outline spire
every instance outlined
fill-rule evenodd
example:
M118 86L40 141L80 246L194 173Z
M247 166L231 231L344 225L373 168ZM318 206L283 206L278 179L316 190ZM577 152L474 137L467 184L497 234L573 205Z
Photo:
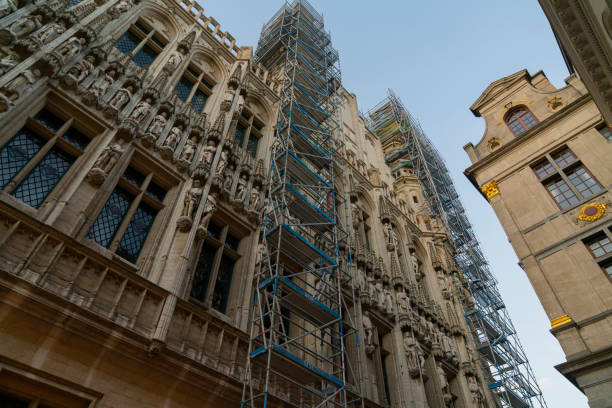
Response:
M180 52L184 55L188 54L192 47L195 40L196 35L196 31L192 31L184 37L178 44L177 49Z
M228 82L228 86L232 88L233 89L237 89L239 84L240 84L242 73L242 65L238 64L231 76Z

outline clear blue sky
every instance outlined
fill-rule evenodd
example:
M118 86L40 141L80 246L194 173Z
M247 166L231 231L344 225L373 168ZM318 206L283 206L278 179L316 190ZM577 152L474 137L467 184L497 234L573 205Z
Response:
M549 331L550 324L524 273L517 265L517 259L491 208L461 173L470 163L462 147L468 142L477 142L484 133L484 122L469 111L469 107L491 82L527 67L532 74L542 69L555 86L562 87L568 74L548 22L536 0L409 1L405 0L310 0L313 6L324 15L326 25L332 34L332 42L340 53L344 86L356 94L361 110L365 112L384 97L387 88L392 88L422 125L445 159L494 273L499 281L500 289L550 408L578 408L587 406L586 398L553 367L565 360L560 346ZM282 0L233 0L215 1L199 0L207 15L211 15L237 39L238 45L256 45L261 28L282 4Z

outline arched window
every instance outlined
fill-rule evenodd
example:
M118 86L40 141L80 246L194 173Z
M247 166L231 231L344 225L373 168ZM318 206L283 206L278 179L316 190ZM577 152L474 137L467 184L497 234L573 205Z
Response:
M536 125L538 122L534 115L524 106L521 105L509 111L505 116L505 121L513 133L517 136L521 135L529 129Z

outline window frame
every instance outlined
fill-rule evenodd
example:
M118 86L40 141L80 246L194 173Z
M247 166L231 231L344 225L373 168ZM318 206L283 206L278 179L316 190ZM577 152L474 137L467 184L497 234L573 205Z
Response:
M62 182L71 172L78 160L85 152L95 137L89 132L83 130L71 115L68 119L62 119L68 116L55 107L54 104L45 104L27 116L24 123L9 137L4 138L0 142L0 150L4 149L24 129L40 139L42 143L38 150L25 164L22 168L10 178L4 186L0 186L0 190L9 195L14 199L38 212L55 194ZM21 185L54 149L72 158L72 162L57 182L47 193L39 205L35 207L13 195ZM46 126L36 118L42 111L46 111L59 120L63 122L56 131ZM71 128L87 139L87 145L83 148L70 142L66 137Z
M604 123L596 127L596 129L604 139L608 142L612 142L612 126L608 125Z
M571 209L588 199L604 191L603 187L597 179L582 162L574 152L567 146L562 146L546 154L530 165L530 167L537 180L541 183L557 206L562 211L566 211ZM585 172L589 175L599 188L600 190L588 196L583 195L569 178L569 174L580 168L583 168ZM563 208L557 199L552 194L548 187L552 183L562 180L574 194L578 201L577 203L568 205L567 207ZM559 164L556 159L560 153L564 152L566 150L572 155L573 159L571 162L567 162L562 165ZM536 168L545 163L552 165L552 171L542 176L539 175Z
M207 234L198 247L197 255L193 265L190 282L188 286L187 296L191 302L216 311L227 316L230 297L240 265L239 263L243 258L240 247L244 240L248 238L248 234L241 234L231 229L229 223L224 221L221 217L214 216L211 220L210 224L221 228L218 238L211 234ZM204 249L204 245L208 245L214 248L213 261L204 293L204 301L199 300L192 292L196 273L197 264ZM217 286L221 263L223 257L227 257L233 261L232 277L229 286L223 311L214 307L213 303L216 286ZM227 243L227 238L230 236L237 239L236 249L231 248Z
M158 31L140 18L139 18L130 23L130 24L115 41L114 47L124 54L131 54L131 59L135 64L139 66L134 59L137 54L146 46L152 49L157 54L155 58L149 66L152 66L168 44L169 42L165 36L164 36ZM135 46L135 48L127 53L125 53L117 46L117 42L129 32L141 41ZM147 32L143 31L143 28L149 31Z
M118 177L118 179L94 218L85 235L85 239L104 248L116 256L134 265L138 264L147 245L150 241L152 234L163 210L167 208L167 201L170 200L170 191L174 186L163 181L163 177L157 175L154 169L148 169L138 158L132 157ZM108 201L118 188L128 193L132 198L129 207L107 246L100 243L89 237L89 234L94 227L94 225ZM149 228L135 260L131 260L123 256L118 253L119 247L125 235L130 224L142 204L147 205L156 211L155 217ZM124 176L130 168L140 173L144 178L140 185L135 185ZM153 183L165 190L164 199L160 200L149 193L149 187Z
M504 116L504 121L512 133L517 137L522 135L531 129L539 124L539 120L531 111L526 105L519 105L511 108ZM531 126L522 118L529 114L535 123ZM518 111L524 111L524 113L515 119L511 123L510 118ZM516 122L521 125L521 131L517 133L517 130L512 127L511 124Z
M217 81L209 75L195 63L191 61L186 67L174 86L173 89L175 92L178 85L183 78L192 85L186 100L179 98L184 103L192 102L195 95L198 90L206 95L206 101L201 111L198 112L192 105L192 109L198 113L204 112L208 103L208 101L212 95L217 84Z
M237 129L238 124L245 128L245 131L243 135L243 139L239 147L243 150L242 151L251 155L253 159L257 159L260 148L260 144L263 137L263 132L265 127L265 123L251 112L246 107L239 116L238 123L236 126ZM250 154L248 150L249 141L252 137L257 140L254 154ZM236 129L234 129L234 141L236 141L235 135L236 133Z
M612 227L608 226L599 231L581 240L586 249L593 258L593 262L597 264L601 269L604 274L609 280L612 284L612 275L606 271L606 267L612 265L612 251L604 254L600 256L596 256L589 245L596 240L600 240L602 237L606 237L612 244Z

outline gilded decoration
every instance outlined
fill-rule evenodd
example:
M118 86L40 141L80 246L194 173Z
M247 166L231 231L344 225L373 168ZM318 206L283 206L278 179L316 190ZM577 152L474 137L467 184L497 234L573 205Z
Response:
M551 328L553 329L559 327L568 323L572 322L572 320L568 315L564 315L557 318L551 320Z
M548 108L554 111L564 106L564 102L563 102L561 97L560 97L555 96L548 99L547 104Z
M602 217L605 213L606 208L606 204L598 203L590 203L582 207L579 214L577 218L578 220L583 221L592 222Z
M492 137L487 140L489 150L493 151L494 150L501 146L501 143L498 137Z
M485 194L488 200L490 200L494 197L500 194L497 184L498 183L494 180L486 184L481 187L481 191Z

